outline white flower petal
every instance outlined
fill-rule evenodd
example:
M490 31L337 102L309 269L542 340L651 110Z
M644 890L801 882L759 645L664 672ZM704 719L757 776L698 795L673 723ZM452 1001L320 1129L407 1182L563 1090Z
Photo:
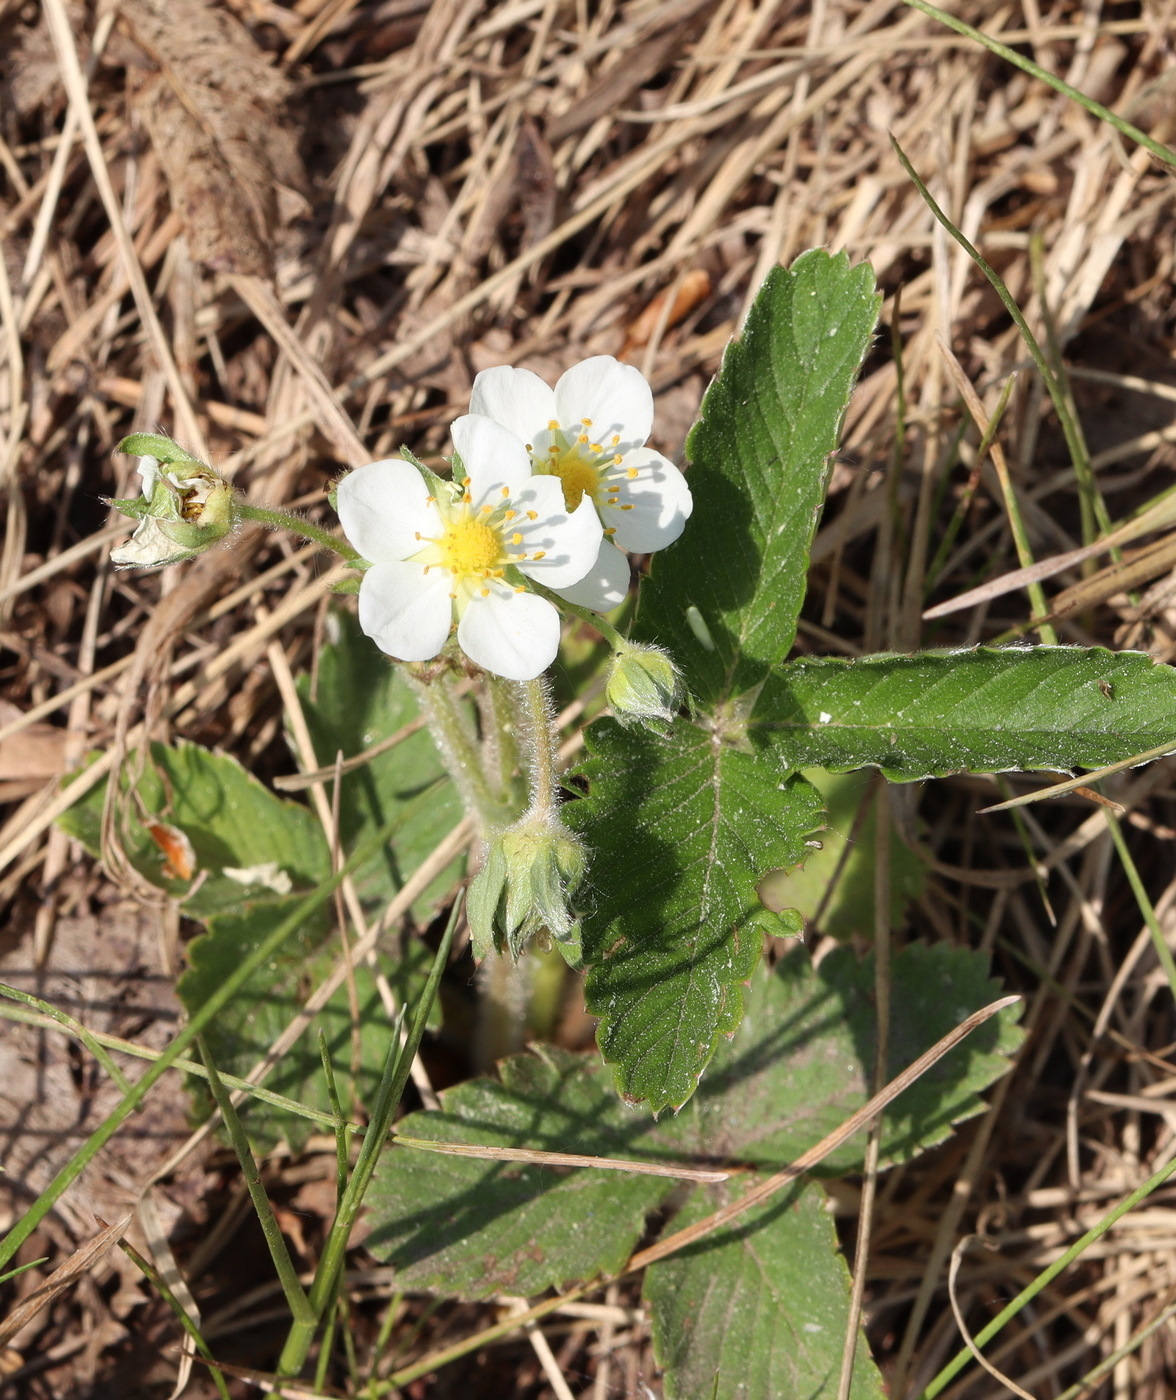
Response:
M602 526L592 500L585 495L576 510L569 515L563 511L562 489L555 478L536 478L533 486L515 499L524 508L527 497L546 495L548 486L554 488L561 508L546 514L538 509L539 519L529 524L524 533L523 548L529 557L518 564L520 570L548 587L561 588L577 583L595 565L602 536ZM533 558L536 552L544 554L541 559Z
M360 589L358 614L362 630L387 654L405 661L429 660L440 652L448 636L452 619L451 577L447 571L434 568L426 574L422 564L397 561L375 563L364 575Z
M557 417L555 393L540 377L531 371L507 366L498 366L481 372L475 377L470 400L470 414L485 415L510 431L526 443L534 443L533 435Z
M151 517L145 517L140 522L129 541L111 551L110 559L117 568L154 568L182 561L192 557L200 551L178 543L167 534L159 521Z
M512 495L527 484L531 476L531 462L522 438L492 419L481 414L468 414L456 419L451 428L451 436L469 479L469 487L474 504L479 505L492 498L497 506L502 486L506 486Z
M583 580L571 586L558 589L559 594L573 604L601 613L609 612L625 600L630 584L630 565L626 555L606 538L601 541L597 561Z
M487 597L476 596L469 602L459 624L458 641L465 653L483 669L512 680L530 680L541 674L556 657L560 636L560 617L554 605L531 593L516 593L505 587L491 589Z
M400 459L384 459L358 468L341 481L337 490L337 510L347 538L363 558L375 563L402 560L419 551L422 546L416 535L434 536L440 533L436 508L428 503L428 489L418 469Z
M625 468L637 467L640 476L632 481L624 480L616 494L621 502L618 506L602 506L602 513L606 526L615 528L615 543L632 552L647 553L666 547L680 536L692 509L692 497L685 476L672 462L649 448L625 454ZM620 506L632 506L628 511Z
M142 495L149 499L153 493L155 484L159 476L159 462L154 456L146 455L139 459L137 469L142 481Z
M559 421L566 428L574 428L584 417L591 420L590 436L594 442L607 444L612 436L619 436L626 446L638 446L644 443L652 428L654 406L651 388L640 371L609 356L594 356L572 367L561 376L555 390Z

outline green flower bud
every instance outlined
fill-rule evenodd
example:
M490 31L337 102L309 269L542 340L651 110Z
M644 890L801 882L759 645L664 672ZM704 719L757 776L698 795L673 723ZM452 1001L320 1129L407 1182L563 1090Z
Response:
M614 656L605 694L615 718L623 725L641 724L657 729L674 718L682 701L682 686L674 663L666 652L658 647L626 643Z
M578 928L567 901L584 875L587 856L577 837L558 821L527 815L492 841L481 870L470 885L467 906L474 956L480 960L496 948L518 958L531 938L549 936L566 947L576 945Z
M127 451L152 447L159 455L147 452L140 456L138 470L144 485L141 499L115 501L116 508L140 521L130 541L112 551L111 558L117 567L159 567L199 555L231 531L234 521L234 494L231 485L204 463L197 461L168 439L149 434L136 434L120 442L118 450Z

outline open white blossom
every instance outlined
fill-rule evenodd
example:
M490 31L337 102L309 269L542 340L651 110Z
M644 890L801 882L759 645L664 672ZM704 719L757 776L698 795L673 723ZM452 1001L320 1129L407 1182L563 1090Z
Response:
M470 415L490 418L523 442L536 473L556 477L562 486L566 508L571 512L589 498L601 519L604 535L594 567L576 586L558 590L571 601L604 612L623 601L629 582L628 562L614 546L645 554L665 547L679 537L692 510L692 498L684 475L668 458L644 445L654 422L652 390L640 371L609 356L595 356L564 372L554 390L532 371L503 366L480 372L474 381Z
M451 434L467 475L466 482L433 496L417 468L397 458L364 465L344 479L338 488L337 509L348 539L370 564L361 581L359 607L360 626L386 653L406 661L428 660L441 652L456 619L458 645L482 668L512 680L533 679L554 661L559 645L560 618L556 607L527 588L523 575L556 590L582 580L597 558L602 528L589 501L567 511L558 480L534 475L523 442L486 417L465 416L454 423Z

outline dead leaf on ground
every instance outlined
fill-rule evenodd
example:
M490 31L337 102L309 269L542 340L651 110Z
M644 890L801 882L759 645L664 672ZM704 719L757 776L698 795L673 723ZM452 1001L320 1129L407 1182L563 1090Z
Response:
M128 72L129 88L167 178L173 208L183 222L194 259L217 271L272 276L274 234L279 224L279 190L299 191L306 181L291 128L284 120L284 108L292 90L288 80L269 63L246 29L232 14L197 0L126 0L119 11L127 30L158 71L154 74Z

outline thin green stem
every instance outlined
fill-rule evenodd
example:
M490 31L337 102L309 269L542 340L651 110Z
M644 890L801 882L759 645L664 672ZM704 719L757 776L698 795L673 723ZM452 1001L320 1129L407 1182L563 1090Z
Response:
M384 846L401 819L399 815L360 847L342 868L306 897L209 997L167 1047L34 1202L26 1213L0 1242L0 1269L9 1261L98 1152L141 1104L150 1090L252 977L313 914L329 901L342 880L368 861Z
M486 771L486 763L463 699L455 694L450 675L442 674L426 682L409 668L406 672L421 713L429 728L439 753L461 797L466 813L475 821L483 835L513 819L516 814L512 809L509 792L496 791Z
M1104 814L1121 863L1136 900L1140 912L1150 932L1157 957L1168 979L1174 998L1176 998L1176 962L1161 929L1152 903L1124 837L1117 814L1108 809L1104 809Z
M347 561L357 561L363 557L350 544L324 529L294 514L279 510L253 505L239 500L235 503L234 510L238 518L254 521L276 530L285 530L317 544L324 549L337 554Z
M119 1246L138 1268L172 1311L181 1326L191 1339L202 1358L208 1363L213 1382L222 1400L232 1400L226 1381L212 1353L195 1322L191 1319L181 1303L152 1264L125 1240L119 1240Z
M313 1323L314 1319L307 1296L302 1287L263 1184L258 1166L248 1139L230 1095L221 1080L204 1038L198 1037L197 1047L207 1071L209 1085L241 1167L248 1192L272 1258L287 1304L296 1320Z
M110 1077L122 1093L130 1092L130 1084L119 1068L107 1053L97 1036L73 1018L49 1003L5 984L0 984L0 994L26 1004L60 1025L66 1031L76 1037L94 1057Z
M570 602L558 594L538 583L533 579L529 579L530 586L533 591L556 606L564 615L574 617L588 624L602 635L614 651L620 651L626 644L625 639L618 630L609 623L599 614L589 609Z
M1041 1273L1024 1289L989 1323L974 1338L976 1345L981 1347L994 1338L1015 1316L1088 1248L1104 1236L1116 1223L1168 1180L1176 1171L1176 1158L1128 1196ZM933 1400L973 1358L969 1350L963 1349L936 1375L922 1393L918 1400Z
M900 162L935 218L964 250L989 281L1020 331L1053 403L1076 472L1084 454L1084 444L1068 404L1043 352L1019 307L999 275L941 209L892 134L891 143ZM920 9L930 10L921 0L905 0Z
M322 1319L335 1296L353 1226L361 1208L409 1076L412 1063L422 1041L460 917L463 902L460 892L452 909L426 985L419 1000L408 1036L401 1044L398 1026L394 1030L371 1117L354 1169L323 1248L308 1298L315 1319ZM279 1361L279 1375L299 1375L309 1353L316 1326L306 1327L297 1318L288 1336Z
M1167 165L1176 167L1176 152L1152 138L1106 107L1007 46L924 0L904 0L907 4L961 34L971 39L1082 106L1093 115L1106 122L1123 135L1142 146Z

